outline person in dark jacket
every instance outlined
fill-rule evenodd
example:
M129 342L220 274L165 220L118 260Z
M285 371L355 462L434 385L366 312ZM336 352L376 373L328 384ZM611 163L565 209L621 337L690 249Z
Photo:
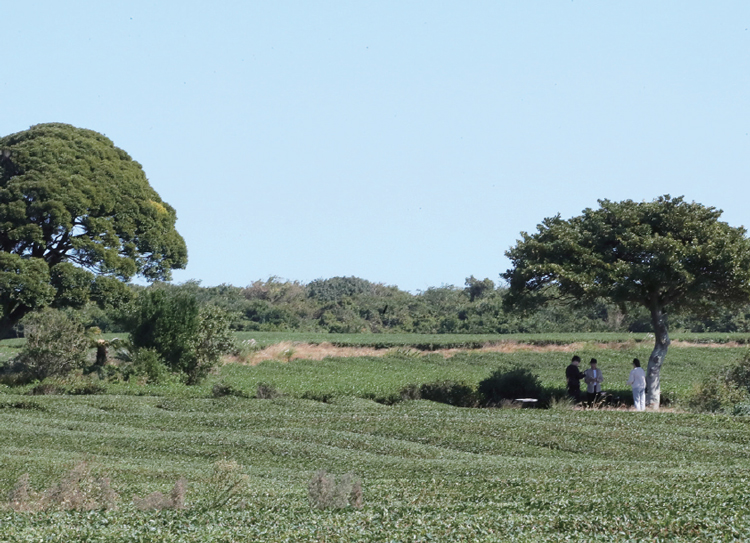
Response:
M579 365L581 360L578 355L572 357L571 363L566 369L566 373L567 387L569 395L577 402L581 400L580 381L585 375L579 369Z

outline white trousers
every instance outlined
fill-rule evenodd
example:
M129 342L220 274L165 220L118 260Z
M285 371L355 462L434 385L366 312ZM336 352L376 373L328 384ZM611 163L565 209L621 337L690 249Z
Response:
M635 385L632 389L634 404L637 411L645 411L645 387L635 387Z

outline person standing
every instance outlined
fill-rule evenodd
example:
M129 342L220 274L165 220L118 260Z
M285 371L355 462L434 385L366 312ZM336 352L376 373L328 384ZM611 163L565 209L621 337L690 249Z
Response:
M581 360L578 355L573 356L570 364L566 369L566 377L568 393L576 402L579 402L581 398L580 384L580 380L585 377L584 373L580 371L579 366Z
M636 357L633 361L633 369L630 374L627 384L632 386L632 390L635 408L638 411L645 411L645 392L646 384L645 373L639 360Z
M590 361L590 368L584 372L584 380L587 385L588 400L590 405L600 398L601 394L601 384L603 381L602 371L597 366L597 360L593 357Z

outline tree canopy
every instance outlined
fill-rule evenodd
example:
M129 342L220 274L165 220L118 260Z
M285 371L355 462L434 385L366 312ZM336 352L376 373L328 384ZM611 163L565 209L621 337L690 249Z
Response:
M651 356L647 378L649 403L658 403L660 388L660 369L669 344L666 311L707 312L719 307L732 307L747 303L750 298L750 244L744 228L731 226L719 220L721 210L667 195L650 202L600 200L598 209L585 209L582 215L565 220L559 216L544 219L534 234L522 233L522 239L506 253L513 266L503 275L511 287L507 301L512 305L544 303L550 295L560 296L576 303L604 299L626 308L629 303L649 309L656 338L656 346Z
M109 139L96 132L64 124L52 123L33 126L28 130L0 138L0 303L2 310L0 332L2 336L29 311L50 304L61 306L81 304L117 289L118 282L139 275L151 280L168 280L173 269L184 268L187 261L187 250L184 240L175 229L176 213L150 185L140 165Z

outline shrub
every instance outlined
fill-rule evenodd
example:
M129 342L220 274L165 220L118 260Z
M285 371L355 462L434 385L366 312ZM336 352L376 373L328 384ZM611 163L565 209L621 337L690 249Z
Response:
M58 395L65 394L65 389L59 385L46 382L34 386L28 391L27 395Z
M538 377L526 368L517 367L507 371L500 369L496 370L490 377L484 380L479 383L478 392L484 397L485 401L488 405L499 405L503 399L511 400L521 398L533 398L540 399L544 394L544 390Z
M750 351L736 365L729 369L727 377L727 380L734 383L738 387L743 389L750 393Z
M136 350L143 349L151 349L159 355L169 370L183 374L188 384L195 384L205 377L223 355L235 351L236 347L229 327L230 319L226 312L215 306L206 306L200 307L195 297L187 292L154 288L143 291L127 316L124 323Z
M232 396L246 398L247 396L244 392L230 385L223 383L215 383L212 388L212 398L219 398L228 396Z
M282 393L277 390L273 385L261 382L257 384L256 394L256 398L261 399L273 399L282 396Z
M15 361L16 368L27 374L32 378L41 380L49 376L60 376L65 375L76 369L83 368L86 364L89 342L82 325L61 311L50 309L46 309L27 316L24 321L24 334L27 340Z
M693 410L699 412L718 412L731 411L734 405L747 401L747 391L739 387L733 382L719 375L711 375L699 384L695 386L694 390L688 401L688 406Z
M320 470L314 474L308 484L308 498L311 506L318 509L341 509L350 506L356 508L361 508L363 503L363 493L360 481L351 474L345 474L338 482L334 476L327 474L326 470Z
M450 381L450 380L443 381L424 384L419 388L419 397L423 399L443 403L460 407L473 407L479 404L479 396L472 386L463 383ZM402 390L402 398L404 392Z
M737 414L743 414L746 406L750 400L750 353L748 353L735 365L727 369L722 373L713 374L706 377L702 382L695 386L694 390L688 400L688 405L692 410L700 412L725 412Z
M405 387L399 392L399 396L402 402L403 401L417 400L421 399L421 394L420 385L416 384L410 384Z
M129 356L129 363L122 370L123 377L127 380L136 379L140 379L148 383L152 383L156 384L168 381L170 377L170 373L168 368L159 354L155 349L147 348L140 348L134 350Z

